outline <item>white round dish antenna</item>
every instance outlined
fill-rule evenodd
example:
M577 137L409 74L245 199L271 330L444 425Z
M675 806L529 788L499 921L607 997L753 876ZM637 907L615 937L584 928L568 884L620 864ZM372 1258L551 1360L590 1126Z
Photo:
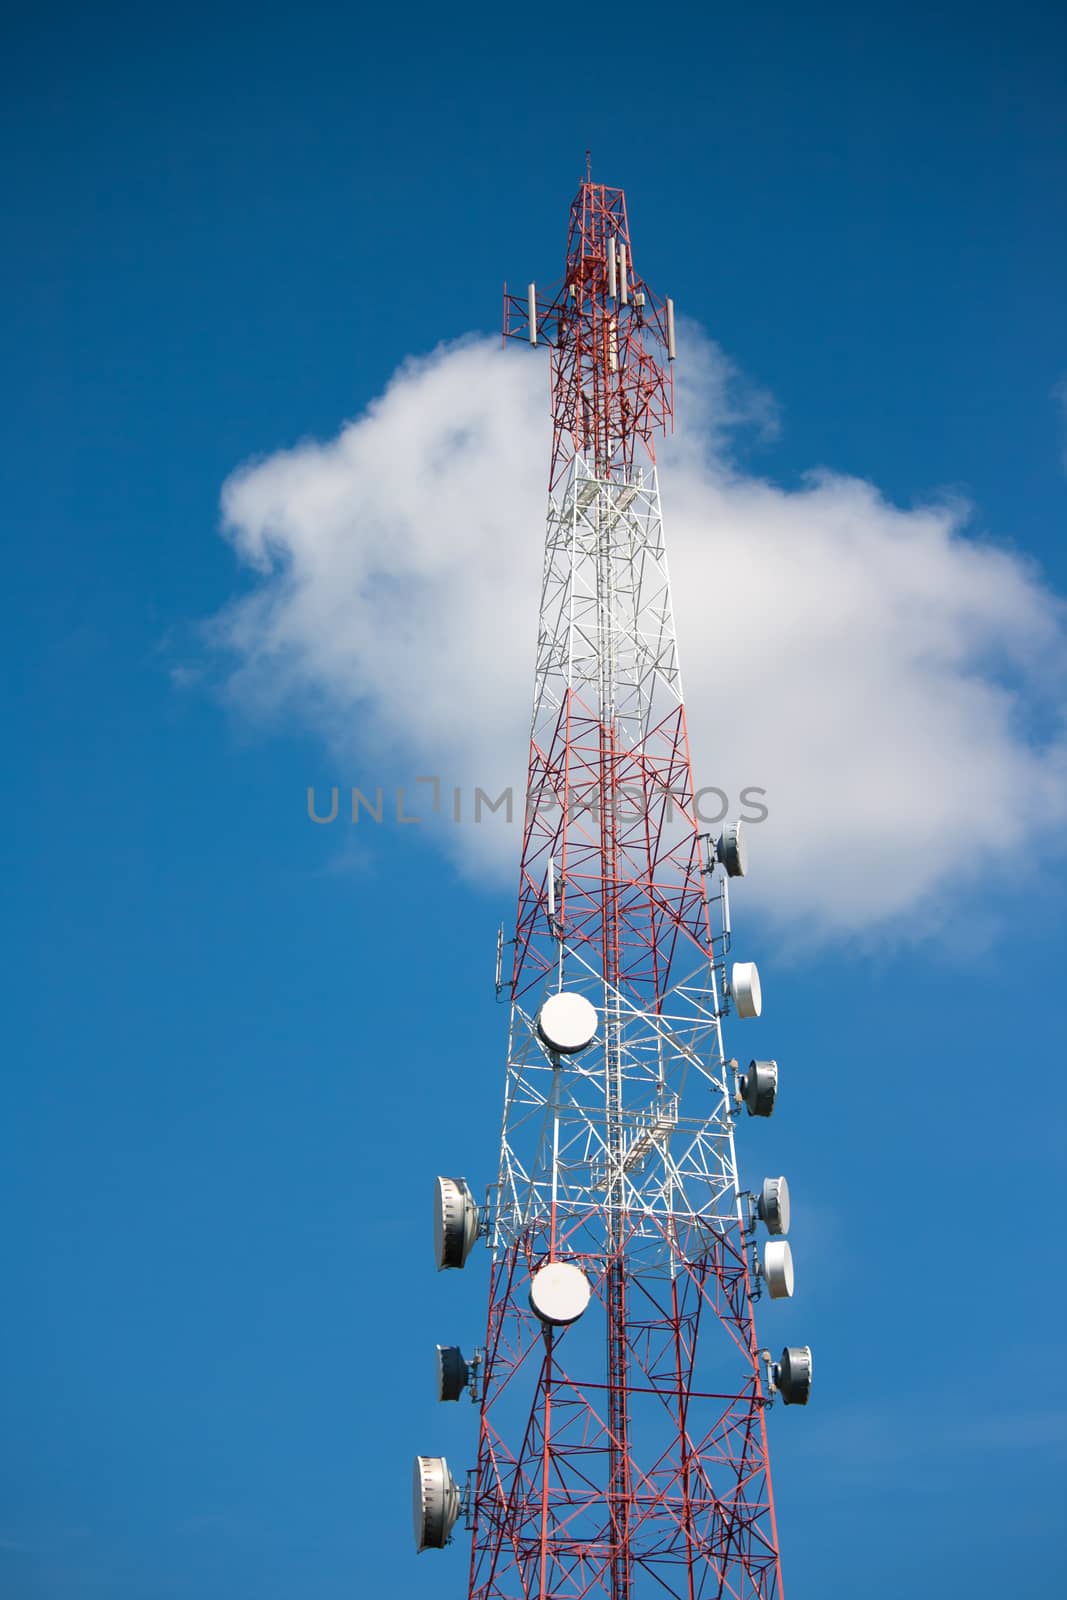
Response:
M469 1187L463 1178L440 1177L436 1178L434 1208L434 1251L438 1270L463 1266L478 1236L479 1228L479 1217L477 1204Z
M740 1092L750 1115L768 1117L772 1115L776 1099L778 1086L778 1066L774 1060L759 1061L754 1060L749 1063L747 1073L741 1076L739 1084Z
M725 868L729 877L742 877L746 874L748 859L742 821L738 820L725 828L717 841L715 849L716 858Z
M767 1284L771 1298L790 1298L794 1291L794 1270L790 1245L787 1241L775 1239L767 1242L764 1247L763 1264L763 1276Z
M430 1548L441 1548L447 1544L460 1510L460 1491L443 1457L416 1456L413 1477L413 1521L417 1552Z
M565 1055L574 1054L586 1048L594 1038L598 1022L596 1009L586 997L574 992L561 991L549 997L543 1004L538 1015L537 1026L539 1035L550 1050Z
M470 1380L470 1371L459 1347L436 1346L437 1397L441 1401L457 1401Z
M812 1353L810 1347L785 1347L779 1362L774 1364L773 1373L775 1385L785 1404L807 1404L810 1397L812 1378Z
M572 1263L559 1261L548 1263L533 1276L529 1296L530 1307L542 1321L552 1326L566 1326L576 1321L586 1311L591 1295L589 1280L581 1269Z
M790 1202L789 1187L785 1176L774 1178L768 1178L763 1181L760 1194L757 1200L757 1214L767 1227L769 1233L776 1235L788 1233L790 1224Z
M759 1018L762 1007L761 986L756 964L751 962L733 963L730 980L730 990L734 1000L738 1016L742 1018Z

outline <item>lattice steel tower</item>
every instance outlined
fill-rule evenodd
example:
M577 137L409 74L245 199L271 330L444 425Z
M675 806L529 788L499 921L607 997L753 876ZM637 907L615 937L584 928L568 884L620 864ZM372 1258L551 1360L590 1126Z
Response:
M603 1593L620 1600L780 1597L782 1588L764 1413L775 1397L804 1404L811 1389L811 1350L790 1346L776 1362L757 1343L752 1304L764 1288L775 1298L792 1294L788 1185L775 1177L750 1193L740 1185L733 1132L739 1114L771 1115L778 1086L775 1062L753 1060L743 1073L725 1051L723 1017L760 1014L759 977L752 963L730 963L729 878L744 875L745 859L740 823L713 837L700 829L693 787L653 443L673 417L674 305L655 296L637 272L623 193L585 179L571 207L565 275L552 293L505 294L504 334L550 348L554 431L517 926L497 979L512 1001L499 1172L482 1206L463 1178L439 1178L435 1198L437 1266L462 1266L479 1234L492 1248L486 1345L468 1362L456 1347L438 1347L439 1397L454 1400L467 1388L481 1410L477 1462L461 1488L442 1456L415 1459L415 1530L419 1549L446 1544L460 1515L472 1533L469 1600L574 1600Z

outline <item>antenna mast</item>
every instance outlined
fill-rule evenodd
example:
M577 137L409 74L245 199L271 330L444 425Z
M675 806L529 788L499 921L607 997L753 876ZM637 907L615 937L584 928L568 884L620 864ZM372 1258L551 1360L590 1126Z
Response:
M437 1266L461 1266L481 1234L492 1252L486 1345L472 1363L439 1346L439 1397L451 1400L469 1386L481 1410L477 1462L462 1493L442 1456L416 1458L415 1519L418 1548L445 1543L463 1511L472 1533L469 1600L651 1600L663 1596L778 1600L782 1586L764 1413L773 1400L806 1404L811 1384L811 1350L788 1346L776 1362L757 1343L752 1304L764 1289L775 1299L792 1295L788 1184L767 1178L758 1193L741 1189L733 1134L739 1115L770 1116L777 1092L777 1063L753 1060L743 1075L724 1051L724 1017L756 1018L762 1005L756 966L730 960L729 879L745 875L745 846L740 822L711 839L697 819L653 445L673 417L674 304L655 295L636 271L624 194L586 176L571 207L564 279L549 290L504 295L504 336L550 347L554 427L525 822L511 974L500 983L512 1000L499 1172L481 1208L463 1179L439 1179L435 1202Z

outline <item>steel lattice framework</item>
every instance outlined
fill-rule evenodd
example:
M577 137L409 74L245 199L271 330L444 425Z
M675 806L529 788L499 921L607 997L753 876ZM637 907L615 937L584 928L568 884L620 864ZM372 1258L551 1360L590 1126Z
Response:
M469 1600L579 1600L583 1597L778 1600L781 1582L765 1423L771 1387L756 1336L752 1303L759 1289L749 1200L739 1185L733 1133L738 1104L736 1063L726 1056L722 1020L730 1008L728 883L696 813L653 440L672 420L673 305L656 297L636 272L623 192L585 178L571 207L565 277L551 293L505 294L505 334L551 350L554 433L518 911L509 977L511 1012L499 1174L482 1217L493 1249L488 1326L479 1372L480 1436L465 1503L472 1534ZM532 1273L560 1259L580 1265L593 1289L588 1311L569 1327L550 1327L528 1302ZM598 1010L596 1040L576 1055L555 1052L538 1032L538 1010L555 991L582 993Z

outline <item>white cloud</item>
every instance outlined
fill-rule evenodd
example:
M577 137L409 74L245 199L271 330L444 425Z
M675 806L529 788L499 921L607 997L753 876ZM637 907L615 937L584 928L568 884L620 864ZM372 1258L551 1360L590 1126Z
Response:
M765 788L771 817L751 834L758 867L744 892L784 927L802 917L806 932L843 936L949 914L958 894L989 870L992 847L1038 856L1064 818L1067 750L1057 699L1067 654L1063 608L1026 560L968 533L969 509L957 499L901 510L861 480L820 471L792 490L746 474L730 456L730 437L740 423L774 431L773 402L744 388L718 350L693 334L679 405L680 429L664 451L663 494L696 779L736 795L745 784ZM417 771L492 790L522 782L539 584L548 441L546 368L530 353L471 339L405 365L371 408L327 444L307 443L236 471L223 489L224 528L242 560L258 574L253 587L212 622L212 637L235 661L229 685L247 710L296 706L335 749L341 784L361 781L374 752L389 748ZM460 827L444 836L469 870L515 878L518 830Z

